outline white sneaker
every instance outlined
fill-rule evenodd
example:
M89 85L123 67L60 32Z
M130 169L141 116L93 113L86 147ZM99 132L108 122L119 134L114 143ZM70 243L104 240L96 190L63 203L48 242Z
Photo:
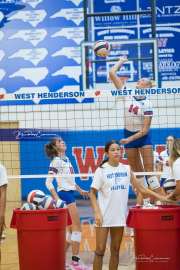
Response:
M88 266L86 266L80 262L78 262L72 261L70 265L71 268L69 269L74 270L90 270L90 267Z

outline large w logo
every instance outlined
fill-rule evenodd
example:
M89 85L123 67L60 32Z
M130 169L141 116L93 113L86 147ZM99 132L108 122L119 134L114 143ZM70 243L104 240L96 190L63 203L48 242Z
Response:
M94 147L87 146L86 148L85 146L85 151L83 151L83 147L74 147L72 150L72 154L75 158L77 166L79 173L85 173L83 174L90 173L94 173L96 169L102 161L103 159L104 151L104 147L99 146L97 147L95 152ZM86 180L89 177L85 177Z

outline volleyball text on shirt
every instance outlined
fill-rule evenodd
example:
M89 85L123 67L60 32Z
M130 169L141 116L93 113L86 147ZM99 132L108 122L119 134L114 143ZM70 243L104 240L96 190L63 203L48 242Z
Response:
M108 163L103 163L102 168L98 167L95 172L93 180L91 187L98 190L98 203L102 213L103 217L103 222L102 227L120 226L125 226L126 224L127 209L128 199L130 180L130 169L129 165L122 164L120 163L117 168L112 166Z

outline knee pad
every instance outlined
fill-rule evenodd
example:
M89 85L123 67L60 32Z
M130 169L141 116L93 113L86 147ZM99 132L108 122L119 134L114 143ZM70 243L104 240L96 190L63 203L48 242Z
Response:
M66 233L66 242L70 243L71 241L71 234L68 230Z
M149 187L153 190L158 189L156 188L160 188L160 184L156 176L152 176L147 179L147 180Z
M78 242L80 243L81 241L81 232L79 231L73 231L71 235L71 241Z

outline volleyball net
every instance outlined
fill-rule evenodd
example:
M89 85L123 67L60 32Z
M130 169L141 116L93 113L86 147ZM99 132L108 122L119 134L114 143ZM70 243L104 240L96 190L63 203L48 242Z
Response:
M92 180L92 176L95 170L102 160L104 155L104 146L106 142L114 139L119 140L123 137L124 119L124 97L136 95L146 95L151 101L154 109L154 113L151 128L154 151L158 154L165 149L165 139L169 135L179 136L180 116L180 89L177 82L169 81L163 82L161 87L158 87L158 81L159 77L158 72L159 67L158 65L157 44L155 40L150 40L130 41L123 41L120 46L118 42L110 42L112 48L110 56L106 59L97 59L92 49L93 43L82 43L82 70L79 77L79 70L75 69L71 69L71 75L78 80L78 86L70 86L54 92L50 92L44 87L38 88L36 92L28 92L28 94L22 89L19 93L13 94L0 92L0 135L1 139L0 146L0 160L7 168L10 181L17 178L21 184L22 196L24 196L32 189L45 188L44 182L47 174L50 161L47 158L44 151L44 146L54 137L62 137L67 144L67 155L70 159L74 168L76 180L83 188L89 187ZM117 90L108 79L109 69L121 55L126 55L129 60L118 72L118 76L128 76L128 81L125 90ZM149 89L135 89L135 82L142 77L148 77L153 79L157 82L156 87ZM127 159L125 151L121 146L121 161L127 164ZM78 87L82 84L82 90Z
M46 193L45 182L50 161L45 155L44 146L54 137L62 137L67 144L67 155L70 159L73 166L77 183L84 189L88 189L91 183L93 174L100 163L103 160L105 143L113 139L119 140L123 137L124 119L124 106L122 96L104 96L100 94L98 97L91 97L90 102L84 103L51 104L20 106L1 106L0 122L1 132L0 154L1 162L6 166L9 177L9 181L13 187L13 182L18 182L22 184L19 188L22 192L22 197L25 198L30 190L35 189L43 189ZM180 116L180 101L179 94L149 95L154 108L154 114L151 127L152 139L154 151L158 154L165 149L165 139L169 135L179 136ZM127 157L124 149L121 145L121 162L127 164ZM109 89L101 92L109 94ZM137 175L148 174L151 172L145 173L137 173ZM158 172L152 172L152 174L161 174Z

